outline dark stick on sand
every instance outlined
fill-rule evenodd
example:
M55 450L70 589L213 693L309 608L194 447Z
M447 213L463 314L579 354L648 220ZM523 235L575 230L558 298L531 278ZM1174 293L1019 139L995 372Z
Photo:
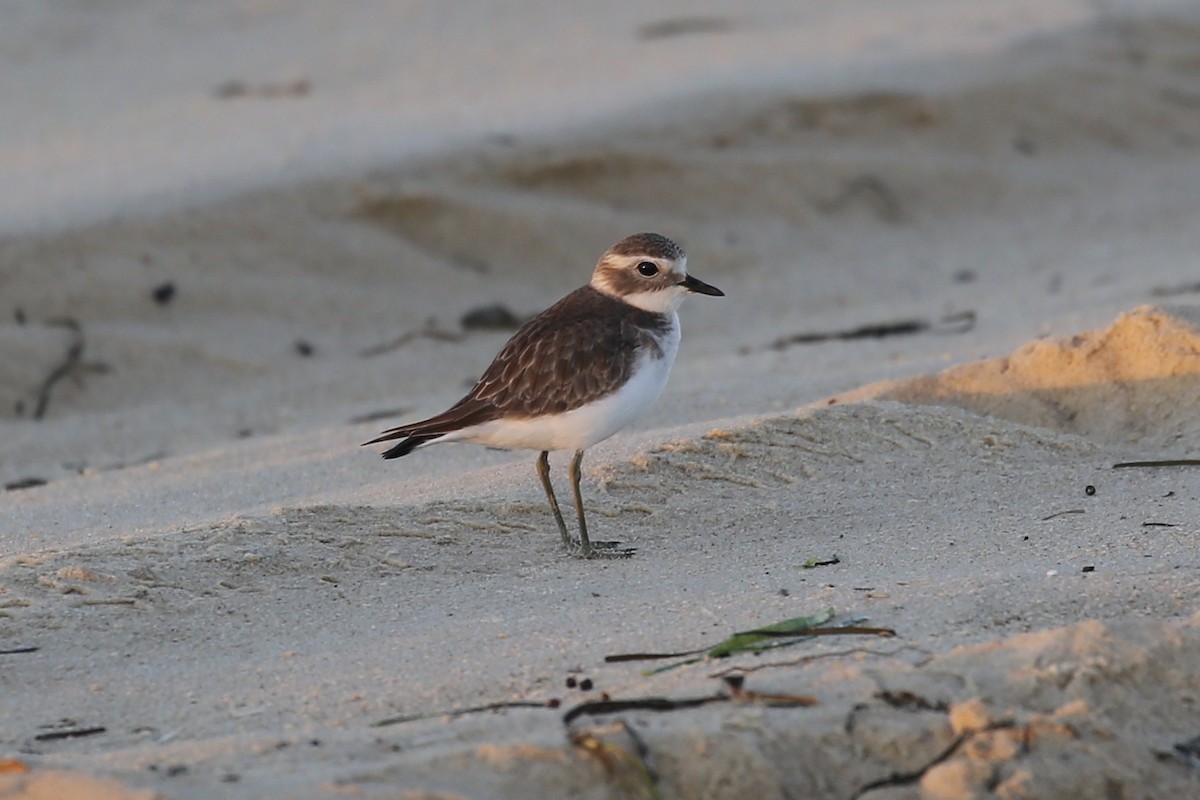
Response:
M80 365L84 347L84 339L82 331L77 321L71 318L59 319L48 324L66 328L72 332L72 339L63 359L50 373L42 383L37 394L38 398L32 419L39 420L43 419L49 405L51 392L56 384L69 375Z

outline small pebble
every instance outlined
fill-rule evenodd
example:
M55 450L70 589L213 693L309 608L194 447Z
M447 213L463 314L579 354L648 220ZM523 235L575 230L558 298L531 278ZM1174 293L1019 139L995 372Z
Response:
M176 293L176 288L173 282L168 281L154 288L152 295L153 300L160 305L165 305L171 302Z
M593 687L593 683L590 678L586 678L579 682L579 688L583 691L591 691Z

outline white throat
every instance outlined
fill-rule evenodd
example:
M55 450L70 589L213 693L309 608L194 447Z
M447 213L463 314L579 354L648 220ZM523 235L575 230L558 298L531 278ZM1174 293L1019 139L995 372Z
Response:
M621 296L619 299L637 308L654 313L673 314L677 312L687 292L683 287L672 286L667 288L638 292Z

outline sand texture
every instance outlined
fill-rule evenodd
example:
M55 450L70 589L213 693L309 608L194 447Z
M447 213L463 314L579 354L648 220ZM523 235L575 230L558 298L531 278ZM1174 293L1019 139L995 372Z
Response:
M0 250L0 800L55 798L929 798L1177 798L1200 796L1200 118L1200 15L1192 4L1013 4L1006 11L915 1L907 13L863 0L836 12L760 2L697 16L670 2L621 26L590 20L615 39L524 99L536 110L587 78L606 114L570 127L570 105L538 130L503 108L543 63L539 42L511 69L491 50L443 80L466 91L494 65L498 97L457 113L432 95L408 94L440 142L378 143L404 126L370 106L409 84L355 86L376 50L339 62L314 43L317 69L255 73L242 38L280 54L321 11L298 1L286 36L271 13L155 18L187 53L196 29L225 34L241 86L225 85L207 122L217 143L244 125L274 132L310 119L311 144L247 142L208 183L179 166L192 140L169 137L200 105L111 105L89 148L115 147L134 118L160 143L118 192L107 173L60 176L59 139L22 152L28 119L0 136L0 161L30 186L29 219L12 217ZM727 293L685 302L681 353L661 402L630 428L587 452L583 482L592 536L637 549L630 560L584 561L564 556L528 454L446 444L386 463L359 442L456 401L522 320L584 282L603 248L636 230L659 230L686 246L691 271ZM863 629L720 658L615 661L606 656L705 651L732 634L824 611ZM626 73L599 75L603 53L643 53L667 70L661 81L621 90ZM587 23L531 3L522 11L577 44ZM142 89L171 97L178 53ZM335 119L364 133L334 159ZM736 63L717 80L691 47ZM21 24L67 36L30 4ZM80 63L106 63L96 40L81 37ZM490 42L487 24L440 32ZM566 455L552 455L552 474L566 498ZM790 35L815 47L806 62L783 46ZM218 163L215 143L188 164ZM371 15L349 11L344 36ZM520 25L490 32L518 43Z

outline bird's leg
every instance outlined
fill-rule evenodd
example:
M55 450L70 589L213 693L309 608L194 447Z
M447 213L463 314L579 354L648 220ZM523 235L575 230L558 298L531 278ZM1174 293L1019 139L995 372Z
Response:
M636 551L632 548L618 548L618 542L601 542L591 543L587 531L580 486L581 470L581 464L584 450L577 450L569 465L569 476L572 488L580 533L579 549L578 555L584 558L623 558L632 556Z
M586 558L592 557L594 553L587 531L580 487L581 465L584 450L577 450L572 459L569 466L569 477L572 488L579 527L580 541L580 556Z
M562 537L564 548L571 552L578 544L571 537L567 529L556 499L549 476L548 451L541 451L536 463L536 469L548 499L552 511Z

